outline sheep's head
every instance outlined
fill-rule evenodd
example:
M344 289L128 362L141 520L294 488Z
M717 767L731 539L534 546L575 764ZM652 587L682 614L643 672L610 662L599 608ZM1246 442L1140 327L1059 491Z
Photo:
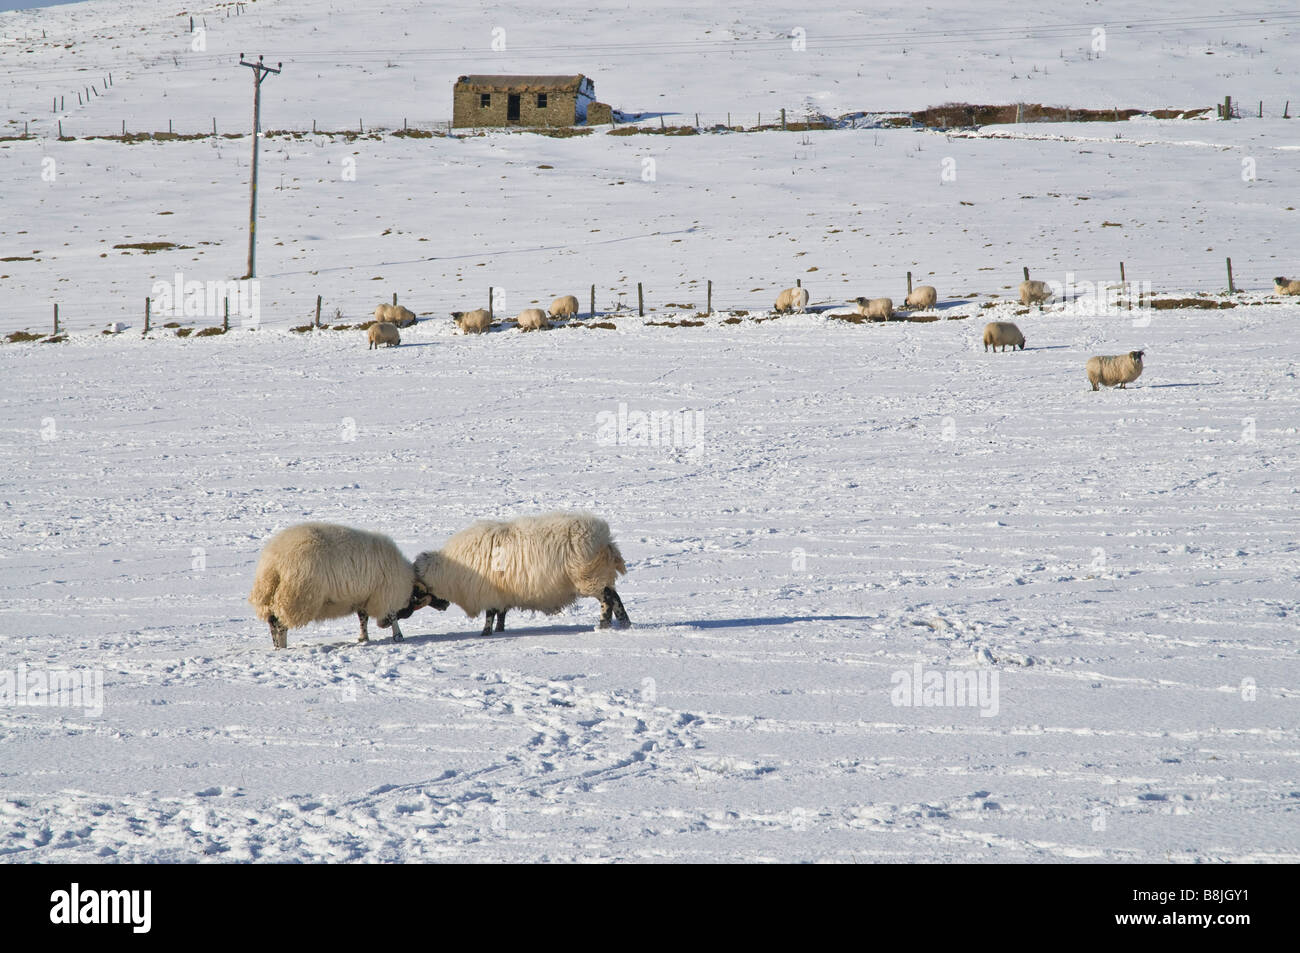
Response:
M439 599L430 592L423 582L417 579L414 583L411 596L406 606L379 620L380 627L386 628L391 626L395 620L406 620L416 611L429 605L444 612L450 604L445 600Z
M1288 279L1283 276L1279 276L1274 278L1275 285L1280 286L1284 286L1288 284Z
M451 312L451 316L454 322L457 327L463 327L464 312L457 311L459 312Z
M1143 359L1144 351L1134 351L1129 353L1129 357L1136 363L1140 365Z

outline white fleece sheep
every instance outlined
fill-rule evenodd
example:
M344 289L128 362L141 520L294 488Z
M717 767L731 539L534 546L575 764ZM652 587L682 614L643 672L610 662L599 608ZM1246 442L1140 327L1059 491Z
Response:
M984 351L988 351L991 345L996 352L999 346L1005 351L1008 346L1022 350L1025 348L1025 338L1018 326L1010 322L989 322L983 330L983 337Z
M567 318L577 316L579 307L578 300L574 295L563 295L555 298L550 305L549 312L550 317L555 318L565 317Z
M452 312L451 314L457 326L465 334L487 332L490 328L492 321L490 313L484 309L479 309L466 312Z
M794 311L798 313L804 313L809 301L809 293L807 289L802 287L786 288L779 294L775 302L774 310L779 313Z
M1282 295L1300 295L1300 279L1295 279L1289 280L1284 277L1280 276L1274 278L1275 286L1275 294Z
M375 307L374 315L375 321L391 323L400 328L415 324L417 320L416 315L404 306L382 303Z
M870 299L863 297L859 297L853 300L856 313L874 320L889 320L894 315L894 306L891 298L882 298Z
M1099 391L1099 383L1109 387L1117 386L1122 389L1126 389L1126 384L1134 381L1142 374L1144 351L1132 351L1125 355L1109 356L1093 356L1086 362L1086 372L1093 391Z
M551 327L545 311L535 308L521 310L516 319L517 325L521 331L547 329Z
M1041 304L1050 299L1054 294L1046 282L1031 280L1020 282L1019 289L1020 302L1024 307L1034 303Z
M354 613L360 618L360 642L368 641L367 618L377 618L381 627L392 627L394 641L403 639L397 619L406 619L417 609L430 605L446 609L447 603L434 599L417 579L414 568L389 537L341 525L314 522L295 525L275 534L262 550L249 599L259 618L269 624L275 648L287 647L287 631L315 621L337 618Z
M933 309L937 302L937 291L933 286L923 285L915 288L907 296L905 300L905 306L909 308L922 309Z
M374 322L368 329L369 349L377 349L381 344L390 347L400 345L401 341L399 330L394 324L386 322Z
M507 522L480 521L453 536L440 551L421 553L414 562L416 575L431 598L451 600L472 618L486 611L485 636L494 630L503 631L506 611L523 608L552 615L573 604L579 597L590 596L601 601L600 627L609 627L612 613L620 625L631 624L614 585L617 575L626 573L626 566L605 521L589 513L558 512L532 517L523 517Z

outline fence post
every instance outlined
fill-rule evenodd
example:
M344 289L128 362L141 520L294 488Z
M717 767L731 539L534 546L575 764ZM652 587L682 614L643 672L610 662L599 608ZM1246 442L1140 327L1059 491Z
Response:
M713 314L712 301L712 281L708 279L707 286L707 306L706 310L709 315Z
M785 131L787 127L786 118L786 109L783 107L781 110L781 118L782 130Z
M316 299L315 320L315 327L318 328L321 326L321 317L320 319L321 312L322 296L318 294Z
M214 138L217 136L217 127L215 117L213 117L212 122L213 132L212 134Z
M796 287L802 287L801 278L797 278L796 281Z
M223 332L229 332L229 298L227 296L223 298L224 305L223 326Z
M913 278L912 274L909 270L907 273L907 293L909 297L912 293L913 287Z
M146 295L145 308L145 318L144 333L148 333L150 329L150 314L151 302L150 298Z
M594 319L596 314L595 305L595 285L592 283L590 290L590 310L589 317Z
M59 306L56 302L53 306L53 332L55 336L59 333Z
M494 320L494 288L490 285L489 290L488 303L489 319L490 321Z
M1233 281L1231 258L1229 256L1226 260L1227 264L1228 288L1229 295L1236 293Z
M1023 270L1024 280L1027 281L1029 280L1029 269L1024 265Z
M61 139L63 138L63 134L61 122L61 118L58 122L58 138Z
M638 282L637 289L638 287L638 308L640 316L644 316L644 304L642 283Z
M1223 107L1223 111L1222 118L1226 120L1231 118L1231 96L1225 96Z

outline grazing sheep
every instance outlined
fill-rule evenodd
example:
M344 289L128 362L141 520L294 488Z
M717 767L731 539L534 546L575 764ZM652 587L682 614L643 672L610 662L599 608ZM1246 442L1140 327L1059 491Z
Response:
M467 312L452 312L451 314L457 326L464 334L488 332L492 322L490 313L484 309L479 309Z
M1093 356L1086 362L1086 372L1093 391L1099 391L1099 383L1110 387L1117 386L1122 389L1126 389L1126 384L1134 381L1142 374L1144 351L1132 351L1125 355L1109 356Z
M775 302L774 310L779 313L794 311L798 313L803 313L809 303L809 293L807 289L802 287L786 288L779 294Z
M392 304L381 303L375 307L374 315L375 321L391 323L400 328L415 324L417 320L416 315L411 311L403 306Z
M923 285L917 287L906 296L905 307L925 310L934 308L937 302L937 291L933 286Z
M360 642L368 642L367 619L374 616L382 627L392 627L394 641L403 639L397 619L405 619L420 608L431 605L444 610L449 603L432 597L416 576L414 568L389 537L340 525L310 522L292 526L274 535L261 552L249 601L261 619L269 624L275 648L287 647L287 631L315 621L337 618L356 612L361 626Z
M1041 304L1050 299L1054 294L1046 282L1031 280L1025 280L1019 286L1019 296L1021 305L1026 306L1035 303Z
M574 295L563 295L555 298L549 307L549 316L553 318L563 317L567 318L577 316L579 307L578 300Z
M1008 346L1022 350L1025 348L1025 338L1018 326L1010 322L991 322L985 325L983 333L984 349L986 353L991 345L996 351L1000 345L1004 352Z
M1288 280L1287 278L1279 276L1274 278L1275 286L1275 294L1282 295L1300 295L1300 279L1296 279Z
M892 299L884 298L869 299L864 297L853 299L856 313L873 320L882 320L886 321L892 318L894 311Z
M517 325L521 331L547 329L551 327L545 311L535 308L522 310L516 318Z
M471 619L486 610L486 621L482 634L487 637L493 631L503 631L506 611L517 608L555 614L585 595L601 601L600 628L609 627L612 614L621 627L631 624L614 585L617 575L626 573L626 566L605 521L590 514L557 512L534 517L521 517L509 522L480 521L453 536L440 551L421 553L414 562L416 575L430 598L447 599L461 607Z
M386 322L377 322L370 325L368 332L369 349L376 349L382 344L390 347L400 345L401 341L398 329L394 324Z

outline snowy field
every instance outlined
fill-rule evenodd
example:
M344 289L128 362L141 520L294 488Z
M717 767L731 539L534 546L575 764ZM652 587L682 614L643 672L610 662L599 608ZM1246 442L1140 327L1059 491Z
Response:
M562 3L554 13L393 3L366 31L353 8L314 0L259 0L237 18L209 8L208 60L169 73L157 58L189 38L176 9L97 1L1 16L0 90L12 118L40 114L40 139L0 142L0 332L47 329L54 302L70 332L65 342L0 344L0 861L109 861L1300 861L1297 689L1300 305L1269 295L1273 275L1295 276L1300 127L1280 115L1297 67L1293 27L1148 30L1136 49L1111 28L1108 60L1051 58L1042 96L1019 90L1001 59L1035 47L1030 27L1085 19L1046 8L1009 43L958 42L957 4L818 15L803 59L718 51L634 56L637 41L783 35L800 20L780 3L757 3L730 18L697 6L605 15ZM48 137L50 91L29 81L35 57L49 78L108 69L124 43L140 62L72 122L164 124L177 96L194 119L247 124L248 74L215 57L244 49L287 64L264 88L265 127L386 103L423 119L445 117L455 74L537 68L541 47L569 37L545 71L584 70L615 106L708 113L816 103L817 109L912 108L949 101L1198 106L1233 95L1279 101L1263 119L1000 126L960 135L897 128L670 137L266 138L262 153L260 326L200 339L141 333L143 300L159 280L230 280L244 265L249 139L127 143ZM272 531L310 519L388 532L412 558L472 521L577 507L608 519L630 567L619 587L634 628L598 631L593 600L552 618L518 613L491 639L458 609L412 616L403 642L356 643L355 618L294 630L280 652L246 603L257 553ZM1160 296L1230 299L1233 308L1091 313L1085 296L1027 313L1007 300L1025 265L1041 280L1117 280L1119 262ZM603 327L461 337L446 316L501 289L505 314L594 284ZM395 350L366 351L362 331L294 333L322 295L326 316L356 322L394 292L423 317ZM836 319L856 295L904 297L906 272L940 289L936 321L857 325ZM955 30L928 58L843 45L817 54L812 36L862 34ZM1146 372L1126 390L1090 391L1082 369L1088 355L1146 349ZM529 37L527 61L450 55L499 23ZM979 339L986 320L1015 320L1027 334L1026 350L986 354ZM799 279L812 290L813 312L763 321L777 291ZM349 50L343 68L317 83L302 75L312 53ZM676 439L641 439L649 415L686 425ZM438 50L385 69L367 50ZM147 254L111 246L155 240L188 246ZM1147 20L1194 14L1152 3ZM66 677L56 698L25 689ZM628 311L641 280L650 313ZM1224 297L1228 256L1241 294ZM710 279L717 313L699 319Z

